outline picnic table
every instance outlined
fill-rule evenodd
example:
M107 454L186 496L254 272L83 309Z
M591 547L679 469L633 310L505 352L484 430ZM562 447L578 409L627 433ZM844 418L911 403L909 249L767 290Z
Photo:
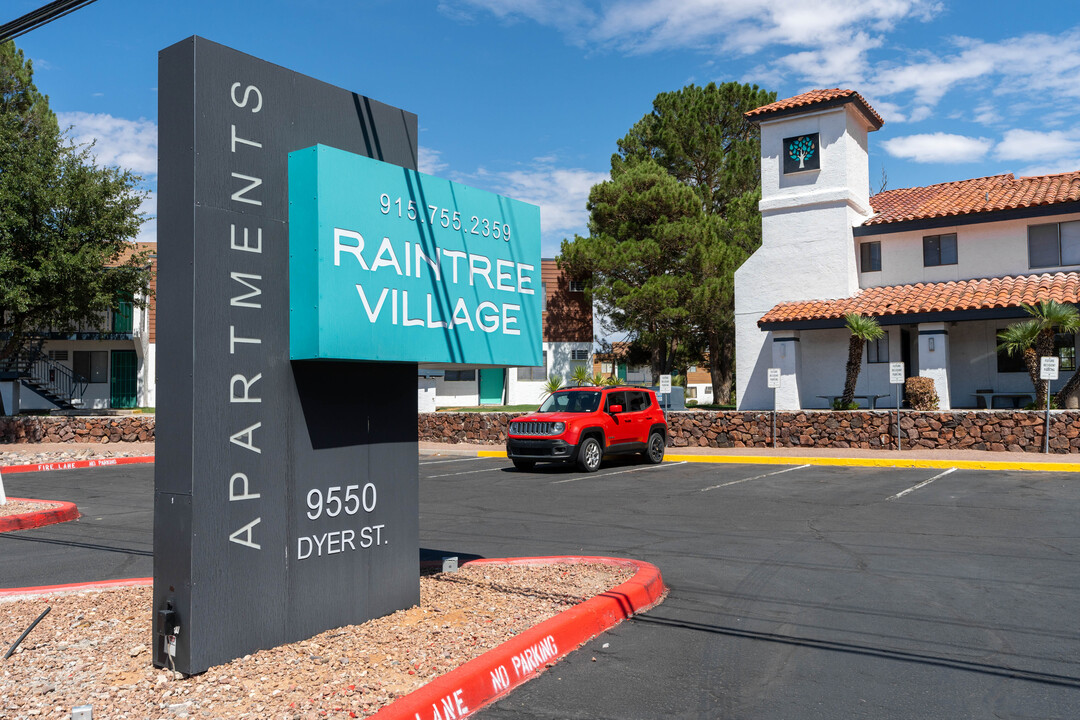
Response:
M1006 407L1009 409L1021 408L1033 401L1032 393L1028 392L1007 392L977 391L973 393L977 399L977 408L993 409L995 398L1004 398L1010 400L1012 404Z
M870 410L876 408L876 403L878 399L892 397L890 394L857 394L852 397L858 403L860 400L866 403L867 406ZM836 401L840 400L844 396L840 395L818 395L817 397L824 399L828 402L828 407L833 407Z

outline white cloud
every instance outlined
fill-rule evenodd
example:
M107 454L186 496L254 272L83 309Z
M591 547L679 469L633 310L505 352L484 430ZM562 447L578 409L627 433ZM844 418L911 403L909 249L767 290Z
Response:
M79 145L95 143L91 151L99 165L118 166L144 176L154 176L157 172L157 127L154 122L146 120L130 120L109 115L81 112L57 113L58 120L62 128L70 126L69 137Z
M1004 160L1020 160L1024 161L1053 160L1064 156L1080 154L1080 138L1075 132L1071 133L1060 131L1040 132L1021 129L1014 129L1006 132L1002 140L995 149L995 157Z
M609 179L609 174L577 168L558 167L545 158L540 162L535 162L517 169L503 172L491 172L481 169L471 176L462 176L464 182L482 187L509 197L539 206L541 211L542 253L545 258L558 254L561 241L576 234L587 234L588 214L585 206L592 186Z
M908 95L914 103L930 109L937 105L946 94L970 91L976 95L978 104L974 118L979 122L988 123L998 119L1003 105L1007 105L1010 97L1025 111L1042 106L1074 116L1080 104L1080 84L1076 80L1080 67L1080 29L1072 29L1057 35L1033 33L991 42L973 38L955 37L950 40L954 52L933 56L923 53L916 61L903 65L878 64L870 75L867 90L877 95L890 97Z
M1033 165L1023 168L1017 174L1023 176L1050 175L1064 173L1072 173L1080 169L1080 153L1054 162Z
M981 160L989 151L993 143L989 138L975 138L938 132L930 134L920 134L894 138L885 141L881 144L889 155L922 163L954 163L975 162Z
M156 192L150 192L145 198L140 208L140 212L147 218L146 222L142 225L136 239L139 242L156 242L156 227L157 197Z
M418 170L423 173L434 175L438 175L448 168L448 164L441 159L441 152L424 146L419 146L418 150L419 154L418 159Z

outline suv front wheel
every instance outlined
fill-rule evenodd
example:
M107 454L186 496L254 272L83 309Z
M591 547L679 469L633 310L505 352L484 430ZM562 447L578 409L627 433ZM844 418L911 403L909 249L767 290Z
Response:
M599 442L593 437L588 437L581 444L578 451L577 460L578 467L585 472L594 472L598 470L602 461L603 452Z

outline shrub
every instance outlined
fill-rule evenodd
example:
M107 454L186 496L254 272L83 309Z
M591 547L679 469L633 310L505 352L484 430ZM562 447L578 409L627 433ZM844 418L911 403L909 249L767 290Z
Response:
M937 410L939 406L939 399L933 379L928 377L919 376L908 378L905 383L905 397L910 407L915 410Z
M686 400L685 405L688 407L695 407L698 405L698 401L694 399L689 399L691 400Z
M832 409L836 411L845 410L855 410L859 409L858 403L854 401L846 404L843 403L841 398L837 398L832 403Z

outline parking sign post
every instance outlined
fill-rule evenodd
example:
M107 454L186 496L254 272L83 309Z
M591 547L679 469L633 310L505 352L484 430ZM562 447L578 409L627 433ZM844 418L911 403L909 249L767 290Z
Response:
M900 423L901 397L900 386L904 383L905 367L903 362L890 362L889 369L890 384L897 385L897 403L896 407L897 411L896 421L897 437L897 449L901 451L901 432Z
M1047 399L1044 438L1044 453L1049 453L1050 408L1050 381L1058 379L1059 362L1059 358L1055 356L1045 356L1040 358L1040 379L1046 382L1046 395Z
M670 409L670 396L672 389L672 378L670 374L661 374L659 380L659 393L665 397L665 410Z
M773 390L773 405L771 422L772 428L772 442L774 449L776 446L776 389L780 387L781 377L781 368L769 368L767 372L767 379L768 387Z

